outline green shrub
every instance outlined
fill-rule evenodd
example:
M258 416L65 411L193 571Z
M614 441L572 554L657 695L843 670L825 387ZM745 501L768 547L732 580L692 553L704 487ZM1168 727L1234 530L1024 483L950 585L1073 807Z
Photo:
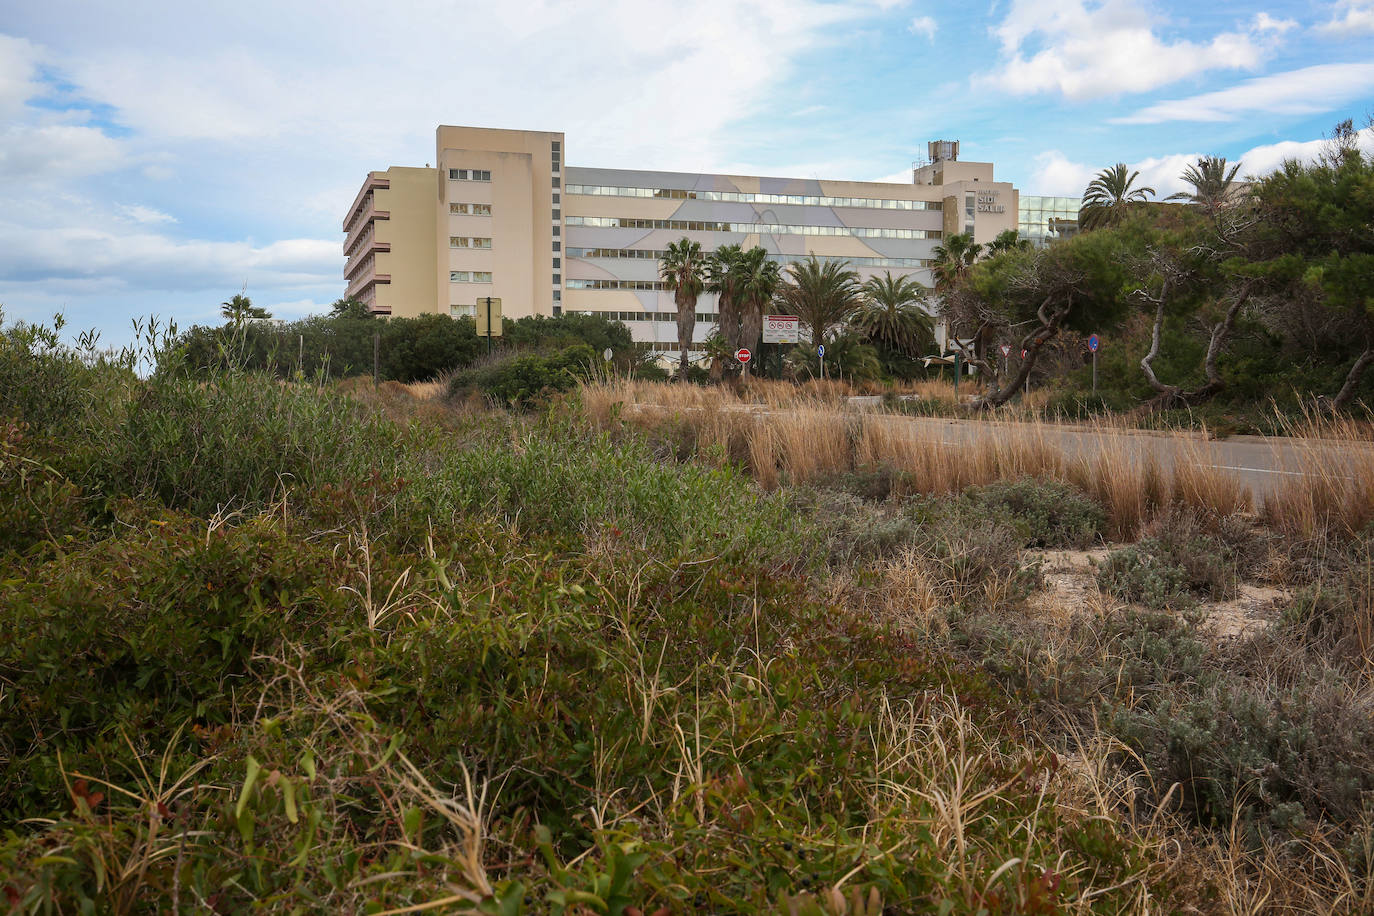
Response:
M1085 547L1097 541L1105 524L1106 514L1102 507L1079 489L1061 482L1024 478L1014 481L998 481L987 485L970 487L962 494L965 501L991 517L1005 520L1013 524L1025 547L1048 548Z
M588 345L578 344L547 355L503 355L488 364L455 374L448 382L448 394L451 399L473 388L498 404L525 407L551 394L570 390L589 375L598 357Z
M325 631L337 622L343 596L334 587L341 561L329 549L306 544L265 520L207 532L205 524L185 516L155 511L149 515L125 517L126 535L104 539L36 568L6 598L0 648L0 678L17 692L6 718L7 743L15 752L5 763L0 808L37 813L55 801L60 782L55 753L66 752L68 766L86 767L94 775L107 775L99 757L123 741L120 732L137 737L141 746L158 746L189 718L210 726L232 722L238 713L234 692L252 683L264 655L277 654L288 641L326 649Z
M1237 519L1215 521L1209 534L1205 519L1190 511L1178 509L1156 517L1147 530L1152 533L1134 545L1110 553L1098 576L1099 585L1116 597L1157 609L1187 605L1197 598L1228 599L1236 595L1242 575L1254 567L1264 555L1262 540L1250 537L1248 525Z
M302 383L283 383L260 373L220 372L202 381L178 374L158 375L141 385L128 410L106 414L66 461L73 477L87 489L107 497L150 496L169 506L207 515L222 507L240 508L265 502L289 489L309 490L390 461L395 431L382 417L362 411L356 403Z
M7 553L23 553L44 542L52 544L65 540L84 523L84 508L79 489L48 463L48 456L34 446L23 424L0 419L0 558Z
M1331 819L1349 825L1359 820L1364 799L1374 788L1374 720L1349 701L1348 686L1338 672L1313 667L1302 670L1292 683L1278 684L1255 678L1226 676L1220 668L1209 673L1200 683L1161 691L1151 702L1115 712L1110 727L1140 752L1158 785L1181 784L1184 799L1202 824L1226 826L1239 811L1248 821L1260 817L1270 829L1302 828L1304 819Z

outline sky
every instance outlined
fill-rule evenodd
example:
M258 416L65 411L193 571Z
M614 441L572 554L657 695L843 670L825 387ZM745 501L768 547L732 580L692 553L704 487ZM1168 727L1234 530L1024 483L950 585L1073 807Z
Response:
M1201 154L1224 155L1249 175L1267 173L1286 158L1311 158L1340 119L1367 125L1374 110L1374 0L1199 2L1132 0L695 0L505 0L501 2L237 0L233 3L48 1L0 10L0 305L6 322L64 317L70 330L96 329L110 346L129 342L134 318L217 324L219 304L240 291L281 319L322 311L343 294L342 219L368 170L431 163L439 123L565 132L567 165L906 182L928 139L960 139L962 158L996 163L996 174L1026 194L1078 196L1097 170L1126 161L1162 196L1180 189L1179 172Z

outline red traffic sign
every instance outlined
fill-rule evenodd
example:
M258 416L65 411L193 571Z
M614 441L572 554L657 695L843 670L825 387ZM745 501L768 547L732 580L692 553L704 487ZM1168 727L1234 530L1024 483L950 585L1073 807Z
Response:
M1095 334L1091 334L1087 340L1087 344L1090 351L1095 352L1099 349L1100 343L1100 338Z
M1027 357L1028 353L1027 349L1022 349L1021 352L1021 357L1023 360Z
M747 364L750 360L752 356L751 351L746 348L739 348L734 355L736 360L742 364Z
M1005 344L1000 347L1001 354L1005 357L1008 357L1011 351L1010 345L1005 345Z

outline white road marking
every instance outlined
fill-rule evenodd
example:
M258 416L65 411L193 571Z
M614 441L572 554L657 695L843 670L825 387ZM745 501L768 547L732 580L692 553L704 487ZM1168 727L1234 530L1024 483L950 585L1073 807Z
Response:
M1313 477L1328 476L1334 479L1347 480L1355 479L1349 476L1302 472L1239 466L1211 465L1203 465L1203 467L1256 473L1277 474L1292 476Z

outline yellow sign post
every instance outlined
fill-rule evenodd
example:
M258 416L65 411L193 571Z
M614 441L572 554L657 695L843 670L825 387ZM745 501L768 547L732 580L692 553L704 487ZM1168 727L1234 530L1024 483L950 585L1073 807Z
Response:
M497 297L484 297L476 299L475 314L477 336L488 338L488 352L492 349L492 337L501 336L502 330L501 299Z

